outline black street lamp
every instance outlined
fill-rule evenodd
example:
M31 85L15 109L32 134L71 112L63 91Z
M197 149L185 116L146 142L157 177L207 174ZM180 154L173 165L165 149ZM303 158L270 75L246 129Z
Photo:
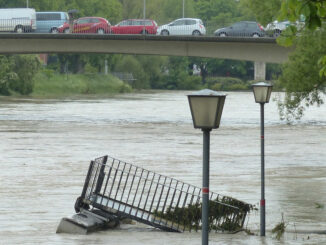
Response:
M208 245L208 234L209 226L208 222L209 208L209 158L210 136L210 131L219 127L226 95L218 92L207 89L205 89L188 95L188 99L189 103L194 126L194 128L200 128L203 132L203 174L202 197L202 245Z
M261 190L260 211L260 236L265 236L265 178L264 173L265 169L264 150L264 104L269 102L272 90L272 85L264 82L260 82L252 85L255 101L256 103L260 103L261 123Z

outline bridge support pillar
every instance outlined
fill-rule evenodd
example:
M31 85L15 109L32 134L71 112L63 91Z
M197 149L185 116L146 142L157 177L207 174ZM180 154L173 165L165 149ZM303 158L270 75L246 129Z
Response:
M266 63L261 61L255 61L254 64L254 80L266 80Z

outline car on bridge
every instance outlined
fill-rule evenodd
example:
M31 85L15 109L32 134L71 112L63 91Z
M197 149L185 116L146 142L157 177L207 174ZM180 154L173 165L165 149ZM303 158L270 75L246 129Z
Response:
M228 36L239 37L261 37L265 36L265 32L263 28L259 23L252 21L240 21L230 26L218 29L214 32L214 35L217 36L224 37Z
M201 19L191 18L182 18L174 21L168 24L167 24L160 26L157 30L157 35L166 35L164 36L173 35L193 35L195 36L206 35L206 29Z
M156 22L154 20L146 19L127 19L129 20L124 20L119 23L116 25L111 27L111 33L114 34L156 34L158 26Z
M74 21L73 26L73 33L91 33L106 34L111 32L111 25L107 19L100 17L83 17ZM70 31L69 27L69 23L64 23L64 24L58 27L59 34L60 33L69 33Z
M301 30L304 26L304 18L300 16L300 19L297 21L293 22L287 21L289 20L282 21L278 21L276 20L268 24L264 29L266 33L270 36L275 38L279 37L282 32L288 27L290 26L294 26L299 30Z
M65 12L36 12L36 25L37 27L35 32L38 33L58 33L58 27L69 21L69 17L67 13Z

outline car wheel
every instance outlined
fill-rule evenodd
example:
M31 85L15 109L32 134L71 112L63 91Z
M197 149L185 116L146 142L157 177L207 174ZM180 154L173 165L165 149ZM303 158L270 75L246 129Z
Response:
M226 37L227 36L226 33L222 32L224 33L220 33L219 36L220 37Z
M22 26L18 26L15 28L15 32L18 33L23 33L24 32L24 28Z
M193 31L192 35L195 36L200 36L201 35L200 31L196 30L194 31Z
M273 37L276 38L280 36L281 32L280 30L274 30Z
M54 29L51 29L50 33L55 34L59 33L58 29L56 28L52 28Z
M252 34L253 39L254 38L256 38L260 37L259 34L256 33Z
M69 28L66 28L66 30L65 28L63 32L66 33L70 33L70 32Z
M170 35L169 34L169 31L167 30L162 30L161 33L161 35L166 36Z
M105 33L104 29L98 29L97 32L99 34L105 34Z

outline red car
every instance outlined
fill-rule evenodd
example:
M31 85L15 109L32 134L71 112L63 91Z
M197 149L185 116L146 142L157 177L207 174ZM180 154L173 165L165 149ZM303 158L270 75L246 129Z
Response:
M116 25L111 27L111 33L114 34L156 34L157 29L158 27L156 22L152 20L148 19L127 19L129 20L124 20L119 23Z
M101 34L110 33L110 30L111 26L109 22L109 21L104 18L98 17L84 17L78 19L74 21L73 28L73 33L96 33ZM69 33L69 23L64 23L63 25L59 26L58 31L61 33Z

